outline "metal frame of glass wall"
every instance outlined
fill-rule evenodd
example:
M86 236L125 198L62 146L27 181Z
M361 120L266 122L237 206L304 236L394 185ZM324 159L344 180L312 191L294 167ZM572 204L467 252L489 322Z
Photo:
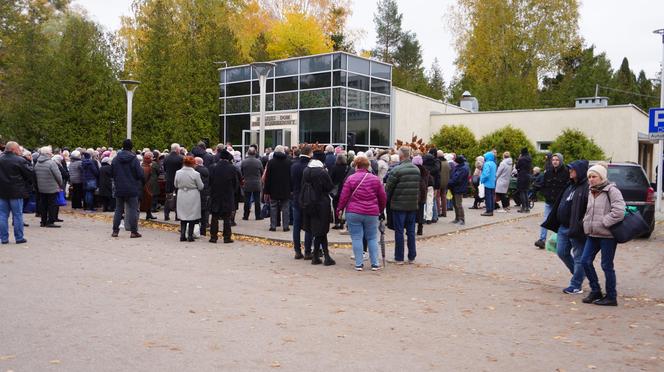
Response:
M315 143L352 144L359 148L390 146L391 120L391 65L363 58L342 52L323 54L275 61L276 67L268 77L266 110L268 114L283 112L298 112L299 122L299 142ZM241 143L242 131L250 129L251 115L259 112L259 93L258 78L249 65L220 68L220 139L235 144Z

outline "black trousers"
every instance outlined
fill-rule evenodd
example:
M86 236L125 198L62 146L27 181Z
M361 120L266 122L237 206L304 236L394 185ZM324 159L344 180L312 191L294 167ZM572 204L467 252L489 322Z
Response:
M200 228L200 232L201 236L205 236L209 225L210 214L208 209L202 209L201 211Z
M77 184L72 184L73 190L72 188L71 198L72 208L75 209L79 209L83 207L83 198L84 196L83 183L75 183Z
M39 193L40 203L41 226L42 225L50 224L54 223L57 218L57 214L58 206L56 200L57 193L46 194L44 193Z
M230 239L232 234L231 229L231 213L220 214L212 213L211 215L210 234L211 238L216 239L218 238L219 226L219 220L222 219L223 221L223 231L222 235L224 239Z
M253 203L255 211L255 219L258 220L260 219L260 212L261 208L260 201L260 191L255 192L245 192L244 205L244 211L243 218L248 218L250 214L251 206L251 199L253 195Z

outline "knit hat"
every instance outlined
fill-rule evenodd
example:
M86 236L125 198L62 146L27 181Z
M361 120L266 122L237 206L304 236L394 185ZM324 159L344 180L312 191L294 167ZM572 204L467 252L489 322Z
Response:
M125 139L123 142L122 146L123 150L131 150L133 148L133 144L131 140L132 139Z
M412 162L412 164L417 165L421 165L423 164L423 160L421 156L420 155L416 155L418 156L413 157Z
M598 163L589 168L588 173L587 171L588 176L592 173L593 173L600 177L601 180L607 180L607 175L608 171L606 166L604 164Z

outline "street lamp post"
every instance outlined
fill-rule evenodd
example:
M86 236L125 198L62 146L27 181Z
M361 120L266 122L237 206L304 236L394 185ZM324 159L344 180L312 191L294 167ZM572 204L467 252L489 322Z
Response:
M255 71L258 75L259 79L260 95L260 118L259 141L259 153L261 157L264 154L265 148L265 122L266 100L266 85L267 77L272 69L276 66L274 63L266 62L258 62L250 64Z
M141 83L140 81L132 80L120 80L121 85L122 84L127 96L127 139L131 139L132 133L132 110L133 94L136 89Z
M655 210L662 212L662 205L661 201L662 197L663 172L664 156L664 140L660 139L659 142L658 160L657 173L657 182L656 203ZM653 31L653 33L661 35L662 39L662 59L660 89L660 108L664 108L664 29L660 29Z

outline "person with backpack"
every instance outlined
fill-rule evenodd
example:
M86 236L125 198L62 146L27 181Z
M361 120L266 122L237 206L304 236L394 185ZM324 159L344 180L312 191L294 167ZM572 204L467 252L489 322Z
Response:
M331 200L329 194L334 187L331 179L323 165L324 157L324 152L314 153L314 158L308 164L302 175L302 186L300 192L299 204L302 215L302 227L305 231L310 233L313 238L313 243L312 264L315 265L323 263L326 267L337 263L330 257L327 236L331 220ZM325 258L323 262L320 259L319 254L321 250Z

